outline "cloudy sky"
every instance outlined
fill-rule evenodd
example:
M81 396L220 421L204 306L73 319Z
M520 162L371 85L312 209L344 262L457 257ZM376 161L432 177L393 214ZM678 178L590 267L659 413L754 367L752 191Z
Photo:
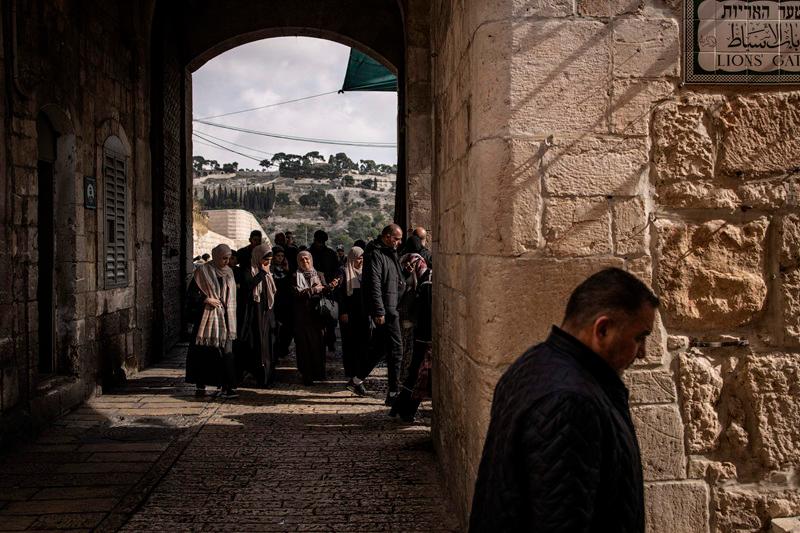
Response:
M199 118L276 103L341 89L349 54L349 47L325 40L302 37L282 37L253 42L233 49L209 61L193 75L193 116ZM343 94L332 94L299 102L208 120L214 122L254 130L311 138L396 143L397 96L395 92L350 92ZM301 154L316 150L324 155L344 151L354 160L372 159L379 163L396 164L396 149L329 145L285 140L238 132L195 123L194 131L216 137L213 141L255 157L270 157L256 150L270 153L281 152ZM257 161L207 144L194 138L194 154L223 163L237 161L241 168L257 168ZM226 140L252 149L233 146Z

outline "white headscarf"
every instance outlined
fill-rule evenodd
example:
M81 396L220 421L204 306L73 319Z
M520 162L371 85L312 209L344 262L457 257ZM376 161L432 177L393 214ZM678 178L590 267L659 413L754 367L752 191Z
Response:
M211 305L205 306L195 340L198 345L216 346L221 348L225 347L226 342L236 339L236 287L232 269L226 264L223 268L219 268L215 265L215 261L231 253L231 249L225 244L221 244L212 249L212 260L197 268L194 272L194 279L199 289L209 298L218 299L223 305L222 309Z
M347 296L352 296L354 289L361 288L362 267L356 268L354 266L354 262L364 254L364 250L360 247L354 246L349 250L345 267L345 274L346 292Z
M314 268L313 263L313 257L311 253L307 251L302 251L297 254L298 262L298 269L296 273L296 285L299 290L309 289L317 285L322 285L322 282L318 273ZM311 261L311 267L307 270L303 270L300 264L299 258L308 256Z

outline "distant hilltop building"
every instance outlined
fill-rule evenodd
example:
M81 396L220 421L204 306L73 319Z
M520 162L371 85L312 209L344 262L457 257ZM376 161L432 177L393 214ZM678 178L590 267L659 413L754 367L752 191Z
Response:
M269 242L267 234L261 226L253 214L247 211L239 209L222 209L220 210L209 210L201 212L207 219L209 233L217 234L233 242L221 241L236 248L240 248L246 246L249 242L250 231L257 230L261 231L267 243ZM205 234L202 241L203 245L207 246L207 234ZM200 253L205 253L209 250L201 250ZM196 249L198 241L196 237L195 244ZM198 255L197 248L194 255ZM219 242L212 244L214 245L219 244Z

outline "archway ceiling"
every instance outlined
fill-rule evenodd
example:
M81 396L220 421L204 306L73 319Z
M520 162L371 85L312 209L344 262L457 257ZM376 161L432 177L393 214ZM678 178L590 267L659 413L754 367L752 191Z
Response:
M242 44L264 38L297 35L329 39L358 49L374 57L395 73L403 68L405 43L402 12L397 0L278 0L254 2L250 0L183 0L180 17L184 31L182 42L185 62L191 70L196 70L213 57Z

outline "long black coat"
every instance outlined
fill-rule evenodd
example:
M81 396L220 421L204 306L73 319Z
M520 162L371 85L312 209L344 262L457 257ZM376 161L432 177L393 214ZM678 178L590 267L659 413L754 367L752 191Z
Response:
M508 532L515 531L624 533L644 531L643 481L639 447L629 412L627 390L617 374L596 353L555 326L547 341L530 349L507 370L496 387L490 425L477 478L470 522L470 532Z
M362 287L367 313L373 317L382 316L397 317L399 300L405 289L404 279L396 250L384 244L379 238L368 244L364 256L362 283Z

